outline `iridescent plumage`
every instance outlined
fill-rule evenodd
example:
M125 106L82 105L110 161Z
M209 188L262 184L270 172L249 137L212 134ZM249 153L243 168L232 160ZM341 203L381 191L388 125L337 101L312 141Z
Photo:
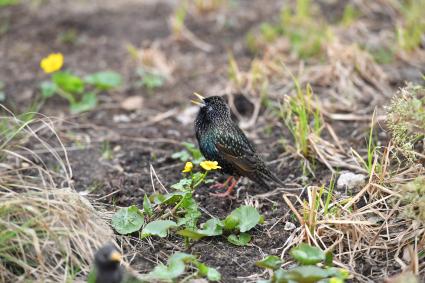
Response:
M217 161L222 168L224 173L234 176L244 176L261 185L268 188L269 186L266 181L273 181L280 185L283 185L282 181L277 178L266 166L264 162L256 152L254 147L243 132L236 123L232 121L230 110L223 98L218 96L214 96L202 99L203 104L199 112L195 122L195 131L200 149L205 158L209 160Z

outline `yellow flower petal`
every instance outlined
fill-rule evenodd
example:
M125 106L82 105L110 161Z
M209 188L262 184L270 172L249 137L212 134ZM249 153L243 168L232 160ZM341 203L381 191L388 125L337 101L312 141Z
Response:
M216 161L204 161L200 163L200 166L204 169L208 171L212 170L221 169L221 168L222 167L218 166L218 162Z
M185 173L187 173L192 171L193 166L192 162L186 162L184 169L182 172Z
M53 53L48 56L42 59L40 63L40 66L46 74L52 73L61 69L63 65L64 59L63 55L60 53Z

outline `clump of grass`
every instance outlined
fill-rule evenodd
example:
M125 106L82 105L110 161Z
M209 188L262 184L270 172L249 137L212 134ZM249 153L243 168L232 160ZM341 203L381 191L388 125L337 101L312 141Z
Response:
M310 0L297 0L295 9L284 8L281 12L280 20L277 24L265 23L261 24L258 32L251 32L247 34L246 39L247 46L252 52L256 52L281 38L286 38L289 40L291 49L298 57L303 59L316 56L322 52L322 48L324 44L330 37L330 31L324 22L317 18L312 11L312 4Z
M311 86L307 85L304 92L301 88L297 79L293 77L296 92L296 96L289 97L289 100L282 105L280 114L291 133L294 139L297 151L299 153L306 158L310 158L312 153L309 143L309 137L311 134L320 136L320 134L322 127L322 120L321 115L318 109L314 109L312 104L313 102L313 92Z
M392 140L398 151L410 161L416 160L416 154L414 150L414 146L417 141L424 138L425 132L425 88L418 85L408 84L399 91L397 96L392 99L391 103L387 108L387 125L392 135Z
M53 129L50 120L33 118L25 122L15 117L8 117L2 116L1 121L3 125L8 125L11 129L6 136L2 136L0 151L0 222L0 282L15 282L24 280L38 282L73 282L77 276L82 276L89 273L93 257L93 251L113 238L113 232L101 218L87 200L83 199L79 194L70 187L72 173L68 164L65 150ZM29 142L37 151L26 147ZM60 169L55 171L48 168L55 166ZM62 150L55 150L58 146ZM43 152L42 156L36 152Z
M419 176L412 181L400 186L399 190L401 197L402 204L407 204L404 208L404 214L408 217L419 221L425 223L425 176Z

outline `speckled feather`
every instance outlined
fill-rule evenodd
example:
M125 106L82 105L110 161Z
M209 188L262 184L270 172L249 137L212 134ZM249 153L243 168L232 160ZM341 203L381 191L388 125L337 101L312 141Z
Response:
M282 181L277 178L266 166L264 162L256 152L254 147L240 128L232 120L230 114L230 110L222 97L214 96L203 99L205 106L201 107L195 122L195 129L196 135L200 149L205 158L209 160L217 161L222 168L222 172L234 176L244 176L261 185L268 188L269 186L266 181L273 181L280 185L283 185Z

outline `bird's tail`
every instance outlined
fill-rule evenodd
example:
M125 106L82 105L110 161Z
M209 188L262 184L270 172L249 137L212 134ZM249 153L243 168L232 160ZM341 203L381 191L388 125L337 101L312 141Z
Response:
M262 177L265 179L270 180L281 186L285 186L284 182L281 180L275 175L267 168L264 169L266 170L262 170L261 173Z

